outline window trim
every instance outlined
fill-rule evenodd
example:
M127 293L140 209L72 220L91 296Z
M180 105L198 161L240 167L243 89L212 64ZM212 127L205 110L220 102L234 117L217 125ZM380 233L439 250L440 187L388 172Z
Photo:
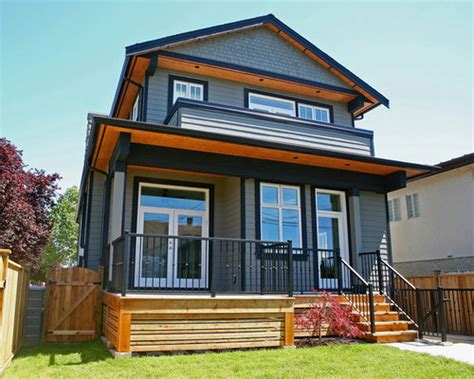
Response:
M300 246L293 246L293 248L300 250L293 250L293 254L302 254L303 250L302 249L304 245L303 236L303 221L302 216L303 208L301 192L301 186L288 184L265 182L259 182L259 210L260 218L259 222L260 232L260 239L262 239L263 225L262 208L271 208L278 209L279 217L279 233L281 242L287 242L283 240L283 226L282 209L298 210L299 230L299 238ZM278 188L278 204L274 204L264 203L263 198L263 186ZM298 205L294 206L290 205L284 205L282 200L283 188L295 189L297 193L297 199Z
M326 123L331 123L331 113L329 108L315 105L310 104L301 102L302 103L298 103L298 115L300 115L300 107L303 106L310 108L315 112L315 110L322 110L327 112L328 121L324 121L320 120L303 118L304 117L299 116L299 118L312 121Z
M202 85L203 89L203 101L208 101L208 81L202 80L186 77L174 75L168 75L168 112L171 110L174 104L173 100L174 98L174 92L175 84L174 86L175 81L179 81L187 83Z
M349 217L348 213L347 200L347 195L345 191L328 189L315 187L313 195L315 204L314 203L315 211L315 236L313 237L316 243L317 250L319 247L319 225L318 220L320 216L325 217L335 217L340 220L342 225L342 230L339 232L343 232L342 241L344 244L344 248L340 247L340 254L343 259L350 259L351 252L348 221ZM340 197L341 211L327 211L318 209L318 203L317 199L318 193L326 193L339 195Z
M280 115L286 117L293 117L302 120L315 122L319 122L325 124L334 124L334 115L333 106L329 104L321 103L309 100L283 95L276 93L267 92L255 89L249 88L244 88L244 107L249 109L249 97L250 93L271 97L294 102L295 106L296 116ZM311 120L299 117L299 104L303 104L309 105L315 107L327 109L329 112L329 122L327 123L321 121ZM267 113L268 112L260 111L263 113ZM279 114L276 115L280 116Z
M406 206L407 212L407 219L412 219L419 218L421 215L420 206L419 193L417 192L413 192L405 195ZM416 197L418 205L418 212L415 212L416 207L414 206L414 202L413 200L415 196L413 195L416 195ZM412 207L411 211L410 208L409 203L410 203ZM411 199L410 201L407 199Z
M296 117L297 113L296 107L297 107L296 103L295 101L282 98L275 96L273 96L265 95L253 92L249 92L248 95L248 109L252 110L265 112L266 111L261 109L255 108L250 108L251 103L250 100L251 96L263 98L268 99L275 99L279 101L291 104L293 107L293 113L295 114L284 114L280 113L268 112L268 113L285 116Z
M396 222L401 221L402 217L401 212L401 201L400 197L396 197L388 200L388 204L389 222ZM396 212L395 205L397 199L398 201L398 218L394 216L396 216Z

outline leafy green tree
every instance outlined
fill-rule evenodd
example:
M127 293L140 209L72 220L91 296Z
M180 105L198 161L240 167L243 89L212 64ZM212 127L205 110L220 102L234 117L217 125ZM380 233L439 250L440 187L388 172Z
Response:
M60 195L56 203L52 208L49 217L50 222L52 226L51 237L50 242L42 254L40 262L40 270L38 279L45 279L48 269L54 267L61 265L71 265L75 264L77 251L78 231L78 225L75 220L76 210L78 199L78 188L74 186L67 189L64 193Z

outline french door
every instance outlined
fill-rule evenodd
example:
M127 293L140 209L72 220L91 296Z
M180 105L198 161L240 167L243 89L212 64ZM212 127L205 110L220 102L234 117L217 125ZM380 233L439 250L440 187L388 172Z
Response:
M208 237L208 220L207 203L204 207L196 206L195 200L191 209L184 209L141 205L150 203L150 198L142 202L138 209L137 233L145 236L137 238L135 249L135 286L173 289L186 288L206 288L208 284L208 271L209 267L208 244L199 237ZM179 201L175 201L168 196L164 201L154 199L153 204L164 203L177 206L188 203L189 199L179 197ZM163 193L176 193L180 196L190 192L188 188L181 194L174 187L173 192L168 191ZM179 238L181 237L197 237L196 239Z
M343 259L347 260L349 256L346 205L344 192L338 191L320 189L316 189L316 211L317 216L316 225L317 225L318 267L319 289L333 289L337 288L337 255L339 254Z

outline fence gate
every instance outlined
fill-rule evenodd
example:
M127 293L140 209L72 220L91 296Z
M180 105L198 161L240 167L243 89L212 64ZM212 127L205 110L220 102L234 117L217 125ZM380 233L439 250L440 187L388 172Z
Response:
M98 335L97 331L99 322L98 318L100 314L98 311L100 302L101 291L100 280L100 275L98 272L78 267L64 268L57 269L51 272L47 289L45 302L46 304L46 314L44 327L45 337L45 341L82 341L95 339Z

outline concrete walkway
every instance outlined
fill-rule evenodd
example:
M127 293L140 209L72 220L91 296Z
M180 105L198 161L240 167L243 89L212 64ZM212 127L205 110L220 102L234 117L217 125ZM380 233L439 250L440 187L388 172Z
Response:
M393 343L387 345L396 347L403 350L407 350L421 353L425 353L436 356L441 356L453 359L462 362L474 365L474 344L466 343L452 343L448 342L444 344L436 341L418 340L413 342Z

